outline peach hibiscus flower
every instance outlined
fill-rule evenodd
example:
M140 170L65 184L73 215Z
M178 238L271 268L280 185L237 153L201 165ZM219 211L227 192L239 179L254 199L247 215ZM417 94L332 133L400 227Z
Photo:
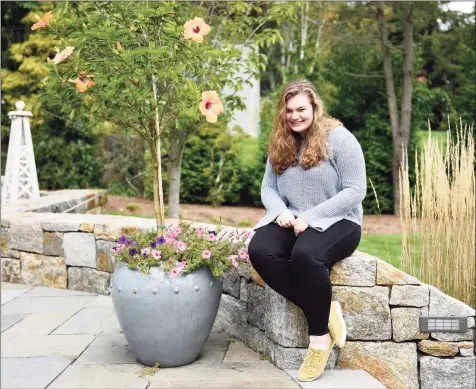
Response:
M184 26L184 39L190 39L195 42L202 43L203 41L203 36L208 34L210 32L211 28L209 25L205 23L203 19L199 17L195 17L194 19L186 22Z
M90 86L94 86L97 84L90 79L91 78L95 76L90 74L86 75L86 72L81 72L79 76L75 79L74 80L70 79L68 81L76 84L76 88L80 93L85 92Z
M69 57L71 56L74 50L74 46L69 46L57 53L53 60L51 60L52 63L57 64L64 61Z
M36 30L36 29L45 27L49 25L49 19L52 13L52 11L51 11L47 13L40 19L38 15L35 14L36 18L39 19L38 22L32 25L31 30Z
M207 122L214 123L217 121L218 114L223 113L224 111L224 107L216 91L206 91L202 93L202 100L199 106L201 113L205 115Z

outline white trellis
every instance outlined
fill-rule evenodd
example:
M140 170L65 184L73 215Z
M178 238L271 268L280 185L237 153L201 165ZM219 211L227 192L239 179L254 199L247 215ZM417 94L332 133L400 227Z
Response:
M12 121L10 135L7 158L5 176L2 185L2 201L6 203L10 203L20 199L40 198L40 196L31 133L29 119L33 114L28 111L24 111L25 103L19 100L15 105L18 111L9 111L8 115Z

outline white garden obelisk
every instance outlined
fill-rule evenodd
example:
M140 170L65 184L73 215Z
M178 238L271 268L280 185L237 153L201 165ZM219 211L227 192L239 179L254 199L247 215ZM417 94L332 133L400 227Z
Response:
M25 107L25 103L19 100L15 105L18 111L9 111L8 115L12 121L9 142L5 175L2 187L2 202L9 203L14 202L19 199L40 198L36 167L31 134L29 119L33 114L28 111L22 111Z

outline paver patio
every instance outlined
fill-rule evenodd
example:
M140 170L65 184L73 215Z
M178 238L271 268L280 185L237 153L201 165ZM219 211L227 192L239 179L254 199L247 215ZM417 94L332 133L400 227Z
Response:
M296 378L296 371L282 371L240 342L229 338L227 334L214 329L197 360L190 365L174 368L162 368L153 375L140 376L145 366L139 362L129 348L115 315L111 297L69 290L40 287L20 284L1 283L1 388L199 388L300 388ZM314 382L301 384L303 388L385 388L382 384L362 370L338 369L324 372L322 376Z

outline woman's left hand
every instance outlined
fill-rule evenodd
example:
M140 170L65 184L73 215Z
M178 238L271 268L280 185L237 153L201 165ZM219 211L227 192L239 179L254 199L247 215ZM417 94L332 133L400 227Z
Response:
M297 217L296 220L296 222L294 226L294 231L296 236L297 236L302 232L309 226L304 220L299 217Z

